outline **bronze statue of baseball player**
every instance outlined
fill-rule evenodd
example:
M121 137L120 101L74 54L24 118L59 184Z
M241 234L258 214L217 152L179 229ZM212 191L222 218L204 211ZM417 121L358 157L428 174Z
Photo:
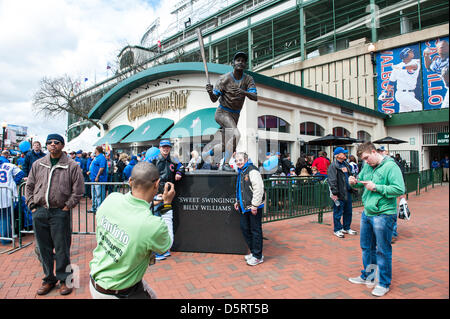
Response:
M210 84L206 84L206 89L212 102L219 100L220 104L215 113L215 120L222 128L222 136L221 143L217 144L207 152L203 153L205 156L217 154L224 151L224 162L222 168L224 170L232 170L228 163L232 155L235 151L240 138L240 133L237 127L240 113L246 97L257 102L257 92L253 78L250 75L243 73L247 66L247 62L248 58L246 53L242 52L238 52L234 55L233 62L233 71L222 75L214 87ZM232 137L227 141L225 141L226 132L231 133Z

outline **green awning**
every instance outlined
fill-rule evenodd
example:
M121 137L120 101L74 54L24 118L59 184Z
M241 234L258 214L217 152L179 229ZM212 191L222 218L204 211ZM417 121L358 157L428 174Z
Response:
M173 126L162 138L178 138L209 135L215 134L220 127L217 123L214 118L216 108L206 108L194 112L189 114L184 117Z
M125 137L131 132L133 131L133 127L128 125L120 125L110 130L106 135L101 138L96 142L92 145L97 146L102 145L108 143L109 145L118 143L120 141Z
M166 118L155 118L145 122L124 139L123 138L122 143L140 142L156 140L164 133L173 125L174 121Z

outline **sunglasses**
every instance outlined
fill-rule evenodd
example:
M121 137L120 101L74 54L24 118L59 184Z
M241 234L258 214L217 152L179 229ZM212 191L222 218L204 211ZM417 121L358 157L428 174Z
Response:
M51 144L58 145L62 143L59 141L48 141L47 140L46 145L49 145Z

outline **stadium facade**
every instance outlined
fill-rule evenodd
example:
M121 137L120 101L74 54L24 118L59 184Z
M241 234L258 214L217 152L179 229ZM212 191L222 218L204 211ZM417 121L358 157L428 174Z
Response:
M409 164L429 168L430 159L443 157L448 147L437 139L443 134L448 134L448 108L445 104L448 89L439 68L427 66L424 51L431 50L431 59L437 59L440 44L448 41L448 2L435 0L418 1L276 0L260 0L232 1L228 6L208 15L210 8L225 1L180 1L172 12L177 18L173 32L164 32L165 37L160 37L158 20L151 24L143 36L140 44L123 48L118 57L118 70L114 76L80 93L78 99L95 94L104 97L114 89L154 68L185 62L192 63L201 61L196 32L198 28L202 31L208 61L212 64L229 65L235 51L249 52L248 70L261 76L263 91L272 92L264 97L272 101L266 110L259 101L253 122L244 122L260 131L268 131L267 115L280 131L280 123L288 123L290 137L280 135L277 150L291 153L294 160L301 152L317 152L319 148L307 145L310 140L330 133L349 136L363 140L374 140L389 135L405 140L405 144L390 146L390 151L411 150L420 155L418 159L413 156L406 156ZM408 94L419 103L413 110L406 108L396 94L400 81L391 81L390 77L405 51L412 51L419 70L410 74L417 81ZM314 92L320 94L320 101L336 108L332 111L319 103L314 108L291 101L289 105L276 103L276 88L265 89L268 82L280 88L281 100L292 95L314 96ZM155 77L135 85L128 83L129 91L121 90L122 99L128 99L136 88L155 87L155 83L169 86L170 78L160 74L159 83ZM106 109L104 114L97 119L104 124L105 134L119 125L128 125L135 131L142 122L133 122L124 118L122 123L114 122ZM76 136L85 123L69 118L68 137ZM196 109L177 110L188 114L202 107L209 108L217 106L207 102L199 94ZM372 112L366 122L354 119L359 107ZM101 98L91 109L106 105ZM139 145L144 148L155 143L155 139ZM173 73L173 78L179 80L187 75ZM129 144L129 149L136 151L139 144ZM387 90L387 84L393 84L391 91ZM189 90L181 85L176 86L181 90ZM379 118L383 119L381 128L378 123ZM187 149L196 148L193 142ZM265 78L272 78L278 82L271 82ZM195 87L199 91L205 83ZM270 143L261 141L259 136L257 143ZM441 59L445 65L445 53ZM448 66L448 45L446 59ZM153 115L144 120L154 119ZM178 120L174 117L174 126Z

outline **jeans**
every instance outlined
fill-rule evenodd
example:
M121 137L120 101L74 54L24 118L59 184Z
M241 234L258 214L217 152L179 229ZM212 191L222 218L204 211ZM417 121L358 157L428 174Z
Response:
M393 232L392 236L395 237L399 236L398 235L397 228L397 214L395 214L395 222L393 228Z
M106 197L106 185L91 185L92 203L92 210L95 211L96 211Z
M338 200L339 204L337 207L335 203L333 205L333 214L334 228L334 232L336 232L343 229L345 230L349 230L352 220L352 196L350 192L348 192L347 196L347 200ZM341 219L343 216L343 226L341 223Z
M241 213L240 220L240 227L248 247L249 247L250 251L255 258L260 259L262 258L263 241L262 226L262 208L259 208L256 215L253 215L251 212Z
M71 274L70 261L70 251L72 230L71 217L71 213L58 208L47 209L39 206L33 214L33 224L37 245L38 245L45 277L43 278L43 282L52 284L58 281L65 282L66 278ZM56 277L53 272L55 259L56 261ZM54 248L55 253L52 252Z
M385 214L369 217L363 212L360 225L360 244L362 251L362 258L364 269L360 272L362 273L361 278L366 279L375 270L375 266L377 267L378 275L378 284L386 288L390 287L392 276L392 248L391 243L396 214L389 215Z
M12 238L12 234L11 219L12 210L10 206L5 208L1 208L0 211L1 212L0 221L1 225L0 230L0 237ZM12 241L2 240L1 239L1 243L4 245L10 244L11 242Z

